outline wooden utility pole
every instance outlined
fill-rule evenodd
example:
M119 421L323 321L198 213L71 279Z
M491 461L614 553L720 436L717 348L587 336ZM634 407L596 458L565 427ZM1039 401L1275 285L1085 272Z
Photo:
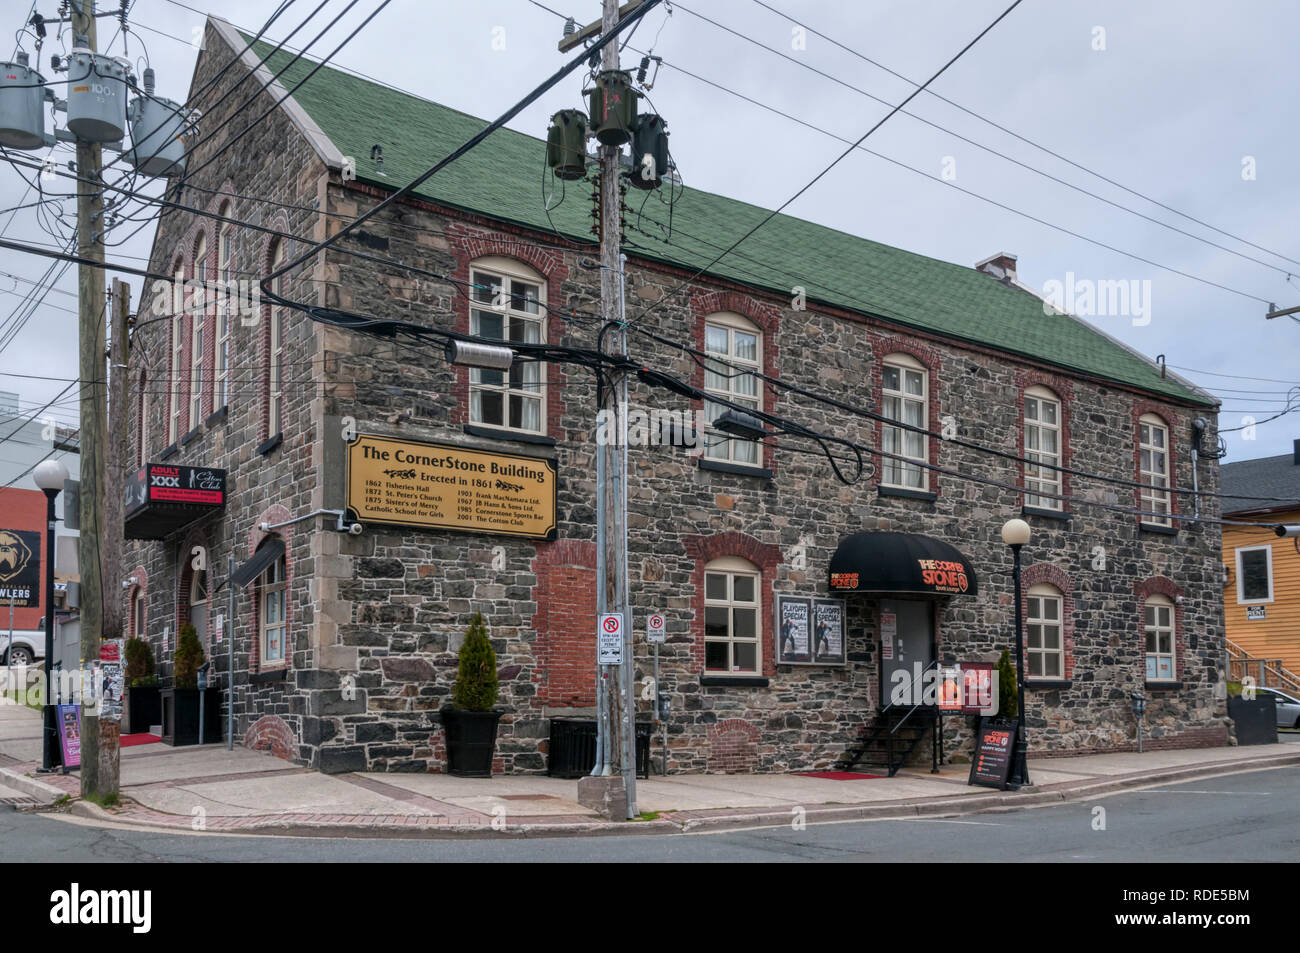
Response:
M128 458L129 394L127 329L130 310L130 286L115 277L112 283L108 418L105 458L103 512L103 569L104 573L103 632L109 638L123 638L127 629L121 582L125 578L124 513L125 476ZM98 780L100 796L118 792L120 785L120 720L99 718Z
M107 576L100 552L106 538L103 505L105 478L106 330L103 233L105 227L101 186L102 145L78 138L76 145L78 188L78 256L100 264L79 263L78 284L79 299L80 455L80 533L78 549L81 598L80 621L82 668L98 659L104 624L105 592L114 600L121 580ZM81 748L81 795L102 797L116 792L116 771L111 779L113 787L105 787L100 776L101 729L107 727L113 736L111 750L115 753L117 724L83 713ZM86 36L90 51L96 51L97 34L93 0L74 0L71 6L73 34Z

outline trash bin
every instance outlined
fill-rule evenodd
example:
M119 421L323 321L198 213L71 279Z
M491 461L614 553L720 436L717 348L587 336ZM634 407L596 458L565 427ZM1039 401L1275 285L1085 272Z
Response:
M548 769L548 776L573 779L589 775L596 762L596 721L592 719L568 718L551 718L550 723ZM639 777L648 779L650 747L653 725L649 722L637 721L636 726L636 772Z

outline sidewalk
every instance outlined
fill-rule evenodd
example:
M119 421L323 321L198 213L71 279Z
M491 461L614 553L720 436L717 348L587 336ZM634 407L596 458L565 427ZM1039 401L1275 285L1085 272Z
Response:
M1014 793L967 785L968 766L952 764L934 776L926 769L906 770L894 778L839 780L793 775L681 775L637 781L638 808L648 817L632 823L606 821L576 803L577 781L528 776L468 779L439 774L368 773L323 775L258 752L215 745L175 748L154 744L123 748L121 763L123 805L108 809L74 799L66 809L101 822L166 830L318 836L556 836L584 834L673 833L789 824L800 815L808 822L961 814L1049 804L1192 778L1300 762L1300 743L1274 745L1093 755L1029 760L1033 787ZM0 706L0 802L31 808L80 794L78 775L38 775L40 714L15 706Z

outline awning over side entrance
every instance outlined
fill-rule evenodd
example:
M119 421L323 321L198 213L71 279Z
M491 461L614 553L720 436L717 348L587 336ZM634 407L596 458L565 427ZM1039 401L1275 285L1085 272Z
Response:
M237 568L231 576L230 581L239 586L245 586L257 579L263 572L285 553L285 544L282 538L276 537L270 537L256 551L253 556Z
M892 532L856 533L842 539L830 562L828 587L833 591L849 591L883 593L910 593L940 595L974 595L978 593L977 579L970 560L949 543L924 535Z

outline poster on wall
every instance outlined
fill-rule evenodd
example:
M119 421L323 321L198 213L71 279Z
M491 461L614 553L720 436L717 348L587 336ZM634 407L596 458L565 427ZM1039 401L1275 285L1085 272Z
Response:
M882 659L887 661L894 660L894 652L897 635L897 617L896 613L881 610L880 616L880 627Z
M79 704L57 705L57 721L64 768L76 768L80 766L81 711Z
M812 661L810 646L810 632L812 611L810 599L802 597L776 596L776 612L777 664L808 664Z
M124 693L124 639L115 639L104 641L101 645L101 655L95 679L98 703L98 714L101 719L112 721L121 721Z
M832 665L847 665L845 629L845 604L843 600L833 599L818 599L814 601L813 622L813 660L815 664Z
M35 531L0 529L0 604L7 608L12 598L13 608L35 608L40 606L41 532Z

